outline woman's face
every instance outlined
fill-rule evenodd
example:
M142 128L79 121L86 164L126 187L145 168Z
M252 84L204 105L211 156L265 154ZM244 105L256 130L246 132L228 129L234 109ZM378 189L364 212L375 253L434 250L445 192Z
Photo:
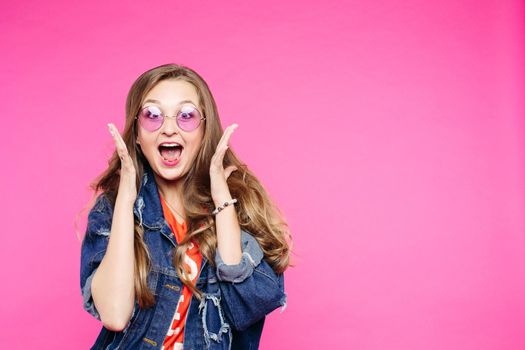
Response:
M204 120L201 120L199 126L191 131L182 130L177 123L176 118L166 117L159 129L152 131L147 130L141 125L140 120L136 120L138 131L137 142L151 167L156 174L167 181L182 178L189 170L200 148L204 133ZM184 106L184 111L188 111L191 106L196 107L202 117L202 110L198 103L198 95L194 86L186 81L177 79L161 80L145 97L141 109L147 106L154 106L165 116L176 116ZM176 143L183 147L168 148L160 145L166 143Z

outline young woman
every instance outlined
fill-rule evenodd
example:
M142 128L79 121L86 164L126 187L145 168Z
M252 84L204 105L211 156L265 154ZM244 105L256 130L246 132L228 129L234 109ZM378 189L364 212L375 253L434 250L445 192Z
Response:
M102 322L103 327L92 349L257 349L266 315L286 303L283 273L288 266L291 242L288 227L282 215L256 177L227 145L237 125L231 125L223 131L214 99L206 82L195 71L182 65L166 64L145 72L133 83L126 100L126 120L122 137L113 124L107 124L116 147L107 168L92 185L95 202L89 213L86 234L82 241L80 281L85 309Z

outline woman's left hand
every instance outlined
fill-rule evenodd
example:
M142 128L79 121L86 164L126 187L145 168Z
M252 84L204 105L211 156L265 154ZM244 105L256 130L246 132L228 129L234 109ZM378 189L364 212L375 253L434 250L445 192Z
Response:
M215 153L211 159L210 170L210 176L211 194L216 206L217 206L231 199L231 195L227 184L227 180L231 173L237 169L237 167L233 165L224 168L223 163L225 153L229 146L228 145L229 140L233 132L238 126L238 124L232 124L226 128L217 146Z

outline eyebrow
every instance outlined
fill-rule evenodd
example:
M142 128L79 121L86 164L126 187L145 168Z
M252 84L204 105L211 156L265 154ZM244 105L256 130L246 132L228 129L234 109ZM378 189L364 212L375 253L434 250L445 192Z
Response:
M144 101L144 104L148 102L154 102L152 103L162 104L159 100L153 99L148 99ZM189 100L184 100L180 102L179 105L185 103L191 103L195 105L196 106L197 106L193 101Z

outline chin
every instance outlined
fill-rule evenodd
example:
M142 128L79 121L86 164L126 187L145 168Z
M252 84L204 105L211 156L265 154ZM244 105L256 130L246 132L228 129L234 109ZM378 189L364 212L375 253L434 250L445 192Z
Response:
M179 169L167 169L161 166L162 167L159 167L157 175L161 176L163 179L168 180L176 180L183 177L186 174Z

